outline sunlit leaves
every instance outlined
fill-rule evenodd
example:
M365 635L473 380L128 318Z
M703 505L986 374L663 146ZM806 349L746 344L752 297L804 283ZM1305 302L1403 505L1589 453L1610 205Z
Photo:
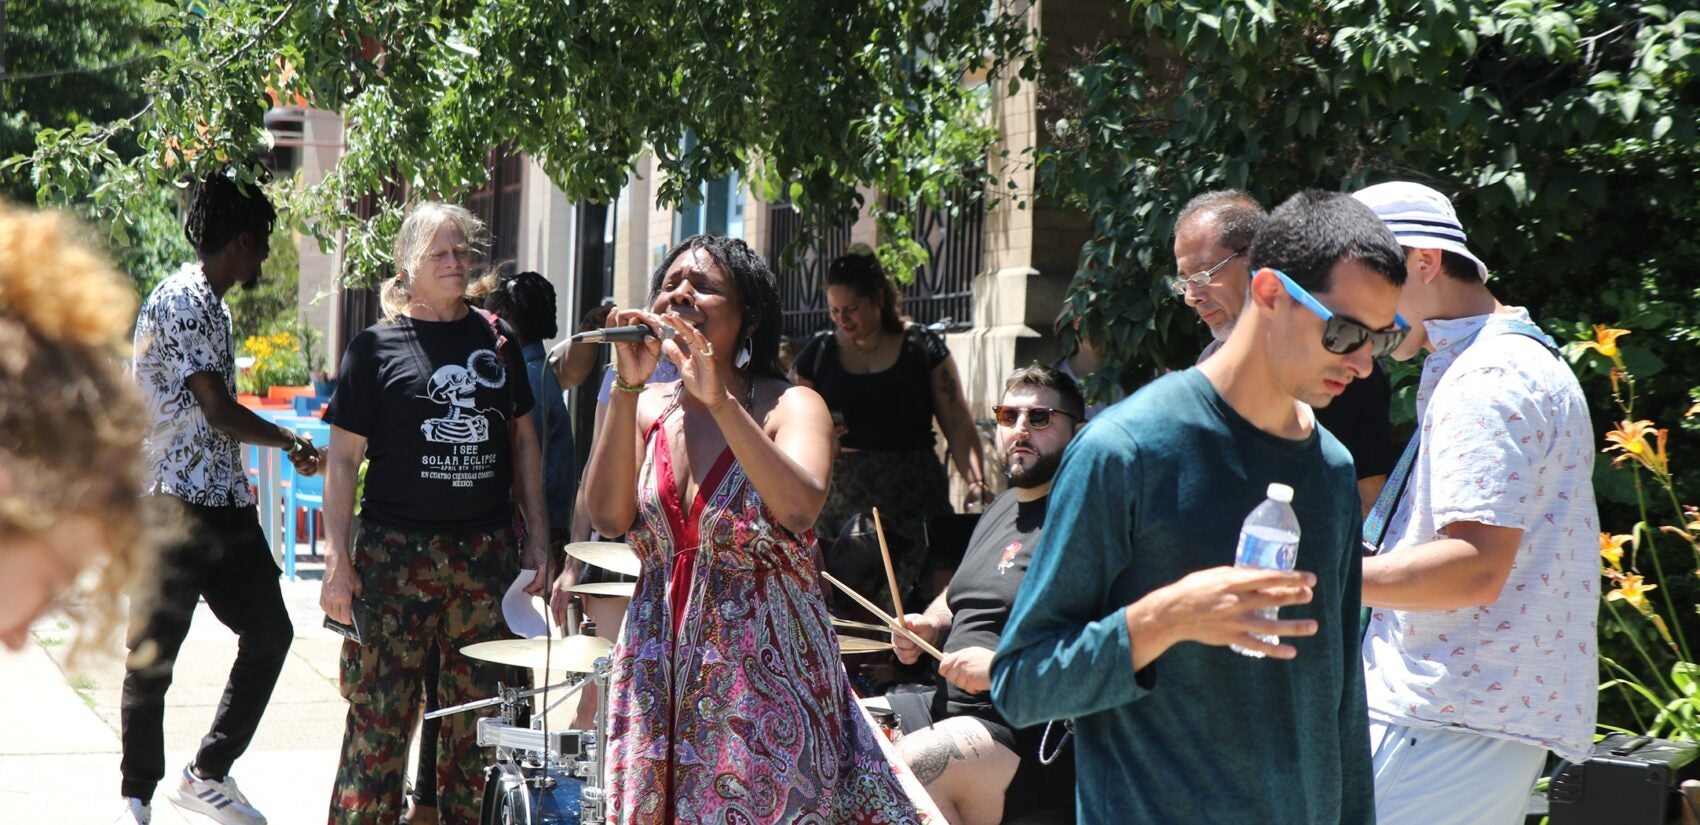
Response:
M986 167L985 92L962 82L969 74L995 76L1000 94L1020 70L1030 35L1019 14L1003 4L885 0L846 4L816 0L712 0L682 4L668 0L435 2L428 0L309 2L305 0L227 0L165 19L174 39L148 83L154 104L137 118L78 133L47 134L31 165L48 200L84 190L97 178L124 166L127 186L109 193L103 207L116 211L131 193L178 179L228 158L249 158L261 141L266 89L345 116L344 152L329 179L292 197L289 206L323 239L347 229L350 269L368 276L381 265L392 214L357 223L350 205L393 181L407 184L412 197L456 197L485 183L487 151L503 144L531 156L571 199L612 201L645 150L655 151L662 173L651 189L663 202L681 202L708 180L737 170L772 194L788 191L804 214L833 222L858 205L857 186L877 188L909 203L938 201L944 191ZM136 162L119 161L105 150L114 134L132 134L147 150Z
M1164 295L1158 280L1171 269L1173 218L1189 197L1212 188L1243 187L1271 206L1301 188L1349 189L1398 176L1428 182L1453 197L1474 246L1496 275L1514 283L1547 284L1555 268L1620 249L1634 255L1635 238L1596 238L1601 220L1627 214L1625 198L1656 213L1696 203L1696 78L1700 76L1700 13L1643 3L1460 0L1237 2L1225 0L1127 0L1122 5L1133 37L1102 44L1087 61L1052 79L1060 106L1041 168L1050 191L1085 210L1093 224L1064 311L1105 348L1108 362L1137 374L1190 364L1205 340L1192 312ZM1545 296L1513 294L1521 303ZM1139 318L1138 330L1117 328Z

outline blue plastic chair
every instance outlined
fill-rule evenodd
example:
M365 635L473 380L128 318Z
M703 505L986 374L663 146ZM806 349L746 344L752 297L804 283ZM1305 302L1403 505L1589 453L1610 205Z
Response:
M303 476L296 472L292 462L280 456L282 467L282 483L287 488L285 511L284 552L285 574L292 581L297 580L296 563L296 543L298 511L305 511L305 524L311 554L317 555L316 544L318 520L322 514L324 499L324 473L311 476ZM328 443L330 427L315 419L281 421L302 434L310 434L315 445L323 449Z
M316 417L320 407L329 401L328 397L318 396L297 396L292 399L294 414L301 417Z
M287 493L285 513L284 547L285 574L292 581L297 580L296 561L296 539L299 512L305 511L305 526L311 553L316 555L317 524L323 508L323 475L303 476L296 472L292 463L286 460L282 464Z

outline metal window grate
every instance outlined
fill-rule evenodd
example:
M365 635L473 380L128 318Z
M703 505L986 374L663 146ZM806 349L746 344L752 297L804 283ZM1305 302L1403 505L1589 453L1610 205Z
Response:
M903 313L919 324L942 324L952 330L972 327L972 283L982 266L984 210L978 194L965 190L951 193L944 204L936 209L921 205L914 214L912 236L928 253L928 263L915 273L915 281L904 287L900 307ZM888 199L888 209L900 210L901 203Z
M984 211L980 198L968 193L954 193L940 209L921 207L914 216L913 238L927 250L930 259L910 284L902 285L901 311L917 323L940 324L952 330L972 327L972 283L982 266ZM787 203L769 204L768 258L779 281L786 338L804 338L831 325L823 288L827 265L850 247L851 225L847 223L815 234L813 242L796 253L789 267L780 258L785 249L803 234L803 217ZM888 200L891 209L901 205Z
M767 257L779 282L784 321L783 336L790 338L805 338L831 325L823 289L827 265L847 250L851 242L852 226L848 223L815 233L812 244L796 251L787 267L781 254L803 234L803 217L787 202L768 204L769 224Z

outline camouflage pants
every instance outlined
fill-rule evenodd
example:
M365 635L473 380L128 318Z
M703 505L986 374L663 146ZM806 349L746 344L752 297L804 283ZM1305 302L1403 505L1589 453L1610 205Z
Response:
M341 655L340 690L350 705L329 816L330 825L395 824L404 810L404 787L409 737L421 705L427 653L434 650L441 659L435 706L446 707L495 695L498 682L516 686L525 680L523 670L471 660L458 651L467 644L511 637L502 620L499 600L519 568L511 529L444 534L397 531L364 522L353 545L352 561L361 578L363 596L373 607L381 627L363 646L345 640ZM444 717L436 754L438 805L444 823L477 823L489 755L475 745L477 710Z

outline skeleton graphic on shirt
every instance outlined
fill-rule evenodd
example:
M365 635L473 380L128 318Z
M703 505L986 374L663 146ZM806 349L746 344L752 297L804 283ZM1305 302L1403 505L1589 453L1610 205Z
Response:
M492 350L480 349L471 353L465 366L451 364L439 368L429 379L425 396L427 400L447 406L447 416L428 419L421 424L422 433L428 442L450 444L484 443L489 437L489 411L476 407L476 391L479 386L495 389L505 386L505 369L500 358Z

